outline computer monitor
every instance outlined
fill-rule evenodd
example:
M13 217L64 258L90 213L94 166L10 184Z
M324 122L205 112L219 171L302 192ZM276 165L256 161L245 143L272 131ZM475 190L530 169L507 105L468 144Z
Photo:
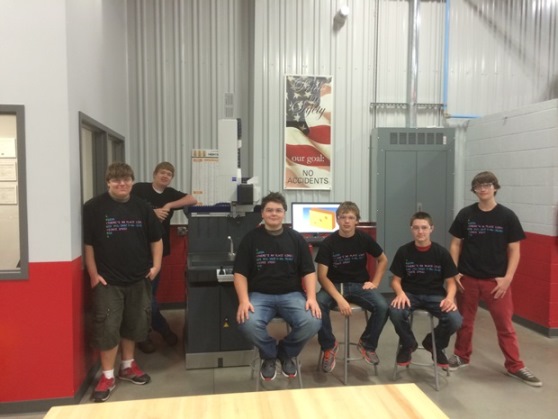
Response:
M339 227L336 218L336 211L341 203L322 203L300 202L295 202L291 204L291 216L292 228L300 233L309 234L322 235L336 231Z

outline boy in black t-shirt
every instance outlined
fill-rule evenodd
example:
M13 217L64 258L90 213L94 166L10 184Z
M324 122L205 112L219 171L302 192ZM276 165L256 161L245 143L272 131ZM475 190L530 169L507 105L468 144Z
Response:
M193 196L179 191L169 186L174 177L175 169L171 163L167 162L162 162L157 164L153 172L153 180L151 183L147 182L142 182L134 184L131 193L147 201L162 224L163 228L163 256L167 256L171 253L170 242L170 223L174 210L188 206L194 205L198 202ZM161 313L156 295L160 280L160 273L152 282L152 316L151 325L152 329L161 334L166 343L171 346L176 344L178 340L177 336L171 329L167 321ZM148 336L148 339L137 344L138 348L146 353L151 353L155 351L155 345Z
M291 379L297 376L297 366L295 360L308 340L317 333L321 326L321 314L316 298L316 279L315 270L307 243L299 233L291 229L283 227L283 221L287 207L285 199L280 193L271 193L262 200L262 216L264 224L246 234L240 243L234 265L234 284L239 301L236 320L240 331L259 349L261 360L260 375L263 380L270 381L276 377L276 359L280 360L283 374ZM275 316L280 316L290 325L291 331L285 338L278 342L267 332L267 325Z
M115 386L114 368L119 347L121 351L121 364L117 378L141 385L150 383L150 377L140 369L134 359L135 342L144 340L148 333L150 324L151 282L160 272L162 255L162 228L152 209L141 199L131 195L134 174L130 166L124 163L113 163L108 168L105 175L108 191L86 202L83 209L85 264L89 275L93 297L94 321L92 341L94 347L100 351L102 373L93 393L93 401L100 402L107 400Z
M388 303L377 289L387 267L388 260L382 249L371 236L356 229L360 216L360 211L355 203L347 201L342 203L337 209L336 214L339 230L326 237L320 245L318 253L315 259L318 265L318 279L322 287L317 297L322 313L322 327L317 335L323 354L321 367L324 372L332 372L336 363L335 359L339 346L333 333L329 313L331 308L338 306L341 314L348 317L353 313L349 303L352 302L372 313L357 345L366 362L376 365L380 362L376 353L379 337L387 320L388 312ZM374 277L370 278L367 268L367 258L368 254L376 259L377 265Z
M424 212L417 212L411 217L410 224L414 240L400 247L396 253L389 271L394 274L391 285L396 295L390 306L390 318L400 339L396 362L401 366L409 365L413 352L417 349L418 344L412 331L409 319L412 312L417 309L424 309L439 319L435 332L436 357L437 365L447 370L449 363L444 350L448 346L451 335L461 327L462 320L454 300L456 289L455 276L459 273L449 253L443 246L431 241L430 237L434 228L431 216ZM424 348L433 353L432 337L429 332L421 343Z
M460 311L463 316L463 326L457 334L454 351L454 355L450 358L450 370L456 370L469 364L472 351L472 341L474 322L479 302L483 300L489 311L496 327L499 345L505 357L505 367L509 375L531 386L538 387L542 386L542 382L527 369L520 358L518 341L512 320L514 314L511 284L520 260L520 240L525 239L525 234L515 213L510 209L496 202L495 197L500 186L497 177L491 172L485 171L476 175L471 182L471 191L477 195L478 202L462 209L457 215L449 230L452 237L450 251L453 259L458 265L459 274L457 278L459 290L457 301Z

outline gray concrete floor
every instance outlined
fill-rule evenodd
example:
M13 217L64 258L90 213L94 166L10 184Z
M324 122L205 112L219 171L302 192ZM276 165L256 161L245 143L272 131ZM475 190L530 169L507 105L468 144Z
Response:
M450 377L440 374L440 391L435 390L432 368L411 366L408 370L400 367L397 380L393 382L392 377L397 339L392 324L388 321L382 334L377 352L381 360L376 377L372 367L361 361L351 363L349 367L349 385L389 384L396 383L415 383L452 419L469 418L556 418L556 395L558 391L558 339L547 338L520 325L516 325L522 357L528 368L543 381L543 388L534 388L506 375L503 365L503 356L498 347L492 320L485 310L479 309L476 325L474 341L475 351L469 366L452 373ZM119 401L151 398L255 391L255 381L250 379L250 367L238 367L192 370L186 370L182 342L174 347L167 347L159 336L153 336L158 348L156 353L147 355L138 351L136 358L138 363L152 378L152 383L141 387L127 382L119 382L108 403ZM312 338L300 356L304 388L343 386L343 369L340 361L331 375L316 371L319 347L316 338ZM298 387L298 380L289 380L278 373L277 380L262 385L262 391ZM184 310L168 310L164 312L176 332L182 331ZM356 313L351 325L352 336L357 340L363 328L364 318ZM427 331L428 320L424 317L418 319L415 325L417 338L420 342ZM333 323L338 339L342 340L342 317L337 313L333 313ZM413 357L414 361L429 360L428 354L418 351ZM28 419L42 418L46 412L16 416ZM91 388L80 403L90 403ZM274 328L273 333L280 337L283 328ZM453 339L447 351L451 355ZM373 417L374 407L370 406L370 412Z

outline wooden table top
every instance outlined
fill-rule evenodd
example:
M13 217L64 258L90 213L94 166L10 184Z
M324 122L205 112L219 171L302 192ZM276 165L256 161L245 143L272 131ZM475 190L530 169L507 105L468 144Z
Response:
M431 419L448 417L414 384L394 384L388 385L347 386L269 391L205 395L98 403L52 407L44 419L94 419L132 418L136 419L173 418L221 418L232 419L236 418L295 419L365 417L402 419L407 418L426 418Z

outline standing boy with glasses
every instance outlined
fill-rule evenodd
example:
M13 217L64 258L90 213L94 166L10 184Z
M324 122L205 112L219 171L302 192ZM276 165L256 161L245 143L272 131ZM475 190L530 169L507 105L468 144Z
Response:
M317 333L321 326L321 314L316 298L316 276L313 261L307 244L301 234L289 228L283 228L283 222L287 207L285 199L280 193L271 193L262 199L262 210L263 225L247 233L240 243L234 265L234 284L239 302L236 319L240 331L259 349L261 361L260 377L267 382L276 377L276 359L280 360L283 375L293 379L297 374L297 366L295 360L308 340ZM267 325L276 315L282 318L290 325L291 331L285 338L278 342L267 332Z
M461 315L457 311L454 299L456 292L455 276L459 273L447 249L437 243L431 241L430 237L434 227L431 216L425 212L417 212L411 218L410 222L411 230L414 240L400 247L393 260L390 270L394 274L391 285L396 295L390 306L390 318L400 339L400 345L396 358L397 365L406 366L410 364L413 352L418 348L418 344L412 331L409 319L413 311L417 309L424 309L434 316L439 320L435 331L436 361L438 366L444 369L448 369L448 361L444 349L448 346L451 335L460 328L462 321ZM422 342L422 347L433 354L432 336L429 332Z
M376 365L380 363L376 353L379 337L387 320L388 305L378 288L387 267L388 260L382 249L371 236L356 228L360 219L360 210L354 202L345 201L338 207L336 214L339 230L326 237L320 245L315 261L318 265L318 279L322 287L317 297L322 313L322 327L317 335L323 353L322 370L327 373L333 370L336 363L335 359L339 347L332 330L330 315L331 308L338 306L341 314L349 317L352 313L350 301L372 313L357 345L366 362ZM376 259L377 267L372 279L367 270L367 258L368 254Z
M515 213L510 209L496 202L495 196L500 186L496 177L492 172L485 171L476 175L471 182L471 191L477 195L478 202L462 209L456 217L449 231L452 236L450 251L460 273L457 278L459 290L457 297L458 306L463 318L463 326L458 332L453 355L450 359L450 371L469 365L472 350L472 340L474 323L479 301L484 300L496 327L498 341L505 358L505 365L508 375L518 379L531 386L540 387L543 383L527 369L520 358L517 337L512 321L514 309L510 286L520 260L520 241L526 237Z
M94 321L92 342L94 347L100 351L102 374L93 392L94 402L102 402L108 399L115 386L114 368L119 348L121 351L121 361L118 378L140 385L150 383L150 377L140 369L134 359L135 342L144 340L149 331L151 307L151 282L160 272L162 255L162 226L147 202L131 194L134 177L132 168L124 163L113 163L108 168L105 175L108 191L86 202L83 209L85 264L89 275L93 298Z

